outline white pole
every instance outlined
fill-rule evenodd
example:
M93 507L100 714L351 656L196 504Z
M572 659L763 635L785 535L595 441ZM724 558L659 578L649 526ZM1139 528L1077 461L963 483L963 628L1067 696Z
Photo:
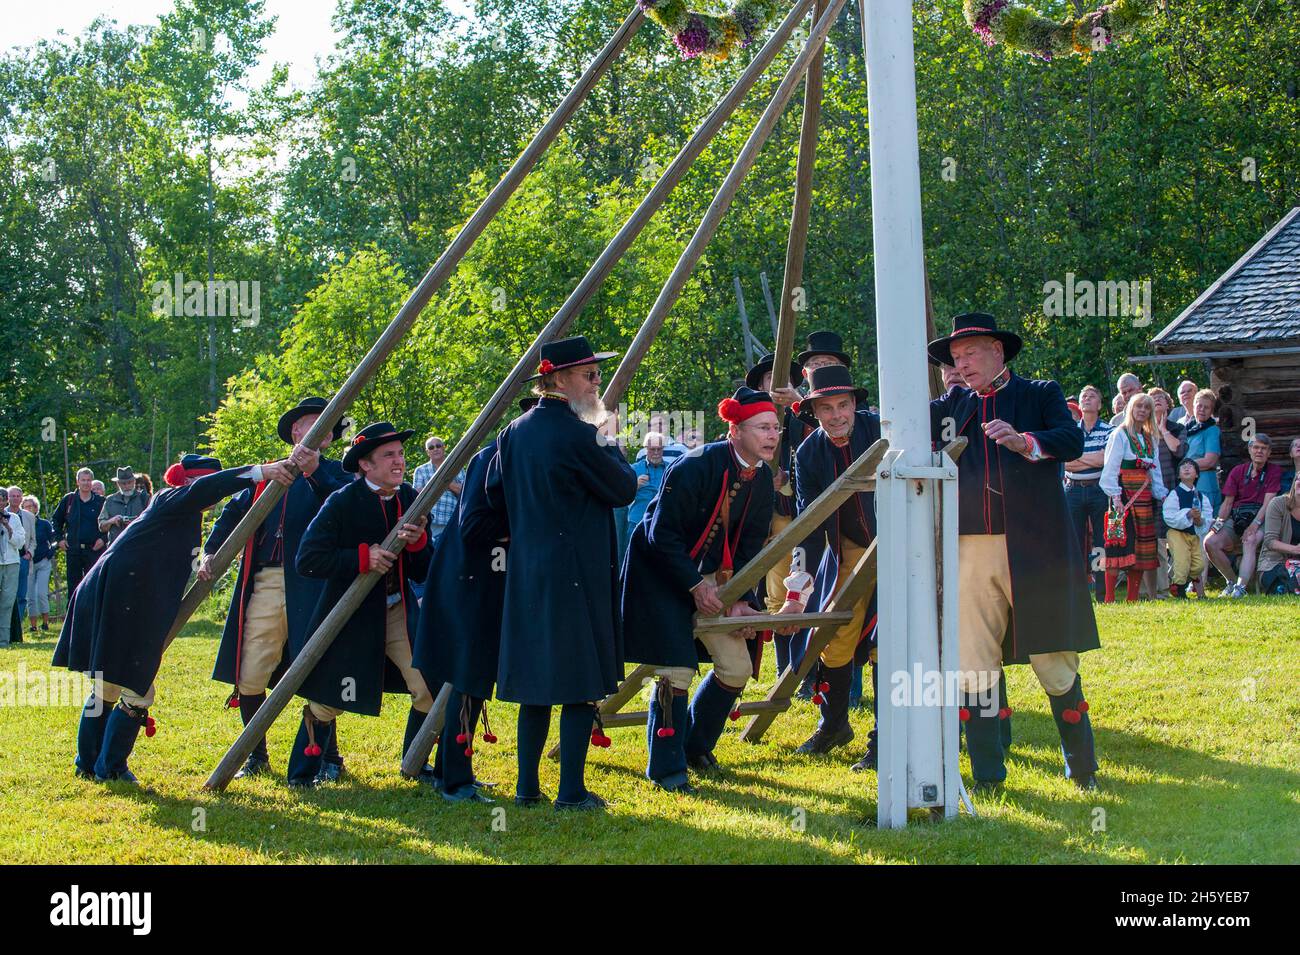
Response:
M937 678L943 686L936 598L936 555L934 511L938 488L930 431L919 161L911 0L861 0L868 91L873 235L882 430L892 449L882 464L877 488L880 521L879 600L880 645L878 653L880 733L878 823L883 829L906 826L908 808L945 806L959 797L944 788L955 778L956 750L944 745L942 706L922 705L915 692ZM946 592L956 590L956 566L945 566ZM895 700L895 687L905 679L908 692L903 700Z

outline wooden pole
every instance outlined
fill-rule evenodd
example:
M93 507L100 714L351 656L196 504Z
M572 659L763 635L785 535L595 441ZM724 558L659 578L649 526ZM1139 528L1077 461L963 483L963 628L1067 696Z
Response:
M795 332L795 297L802 284L810 214L818 130L823 92L824 46L819 49L808 70L806 80L805 101L797 163L796 184L786 256L780 312L773 355L773 388L786 385L785 372L776 370L788 368L792 358ZM826 0L818 0L815 16L821 16ZM806 308L806 290L802 297Z
M740 277L737 273L734 277L734 284L742 329L743 341L746 359L746 370L754 365L754 353L750 328Z
M615 373L603 399L606 409L613 410L628 386L633 373L649 348L730 206L736 193L780 118L798 83L823 45L827 34L846 0L828 0L831 8L816 24L803 50L787 72L772 99L744 145L682 254Z
M72 484L67 438L67 430L65 426L63 430L62 443L63 454L65 469L64 478L65 476L65 494L70 493L70 489Z
M774 343L778 332L778 319L776 310L773 301L770 285L765 271L760 273L760 283L766 308L769 317Z
M783 36L774 35L719 106L711 113L561 307L531 345L429 482L408 508L409 519L422 517L476 450L489 431L509 410L520 387L536 366L542 344L564 334L585 305L691 165L734 110L775 55L797 22L796 12L801 12L811 0L803 0L782 24ZM379 577L374 573L359 576L335 605L268 698L205 783L206 788L222 789L328 648L336 635ZM427 717L417 736L426 757L434 738L433 719ZM312 433L321 428L349 387L347 383L314 425ZM382 545L387 550L402 550L395 528ZM401 312L373 349L371 355L388 339L401 318ZM414 741L403 762L404 769L418 755ZM309 433L307 441L321 436ZM429 284L428 275L420 288Z
M733 86L707 117L598 258L515 369L526 367L531 370L535 366L541 343L562 335L655 214L695 160L733 113L787 41L812 0L800 0L778 27ZM604 406L611 411L616 408L653 338L644 334L654 314L653 309L619 366L602 398ZM403 770L410 775L416 774L429 757L437 735L432 714L421 726L403 758ZM505 400L507 408L515 395L512 389Z
M420 313L457 267L463 257L521 183L645 20L639 7L631 12L497 185L461 229L407 299L386 329L328 404L303 439L304 446L317 448L417 319ZM280 499L286 488L272 481L212 558L212 581L195 580L185 596L167 639L169 644ZM440 469L439 494L451 482L463 461L453 468ZM300 471L290 464L290 471L296 476Z

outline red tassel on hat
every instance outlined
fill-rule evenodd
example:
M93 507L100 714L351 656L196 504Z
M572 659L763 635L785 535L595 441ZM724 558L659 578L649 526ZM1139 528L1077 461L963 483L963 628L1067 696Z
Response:
M735 421L739 414L741 409L741 403L731 396L722 400L718 406L718 413L720 418L725 421Z

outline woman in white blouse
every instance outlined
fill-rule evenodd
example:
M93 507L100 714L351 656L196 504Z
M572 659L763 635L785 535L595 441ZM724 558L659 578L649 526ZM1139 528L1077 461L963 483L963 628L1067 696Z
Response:
M1127 404L1124 421L1112 431L1107 443L1099 486L1111 500L1112 513L1123 513L1123 542L1107 542L1105 564L1106 588L1105 603L1114 602L1118 572L1122 569L1127 572L1127 600L1137 601L1144 572L1152 572L1151 593L1155 592L1155 571L1158 565L1155 501L1163 501L1168 492L1163 482L1159 462L1153 398L1138 392Z

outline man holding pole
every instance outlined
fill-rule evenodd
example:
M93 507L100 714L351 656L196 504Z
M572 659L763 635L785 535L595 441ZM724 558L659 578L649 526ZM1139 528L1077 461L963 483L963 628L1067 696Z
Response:
M1062 743L1066 776L1082 789L1095 789L1096 757L1092 730L1079 674L1079 653L1100 646L1081 547L1072 527L1060 476L1060 463L1080 458L1085 442L1056 381L1021 379L1007 367L1023 346L1018 335L998 329L992 315L971 312L955 317L953 334L928 343L930 357L955 367L966 385L930 403L933 438L943 443L963 435L970 443L958 462L961 715L976 788L995 787L1006 778L1001 720L1010 715L1009 707L997 703L1003 663L1029 663L1045 690Z
M328 496L351 481L338 462L320 455L344 430L339 423L314 452L305 452L302 472L245 546L211 679L234 685L226 706L238 707L243 724L247 725L265 700L267 688L285 671L310 635L307 625L324 589L323 583L298 574L295 563L302 537ZM264 482L243 491L227 502L207 539L197 573L201 580L211 580L213 557L268 484ZM279 417L277 436L291 446L298 446L327 404L322 397L308 397ZM235 778L269 772L270 762L263 738ZM333 739L335 754L325 753L325 771L330 778L337 778L342 762Z
M850 370L840 363L823 364L809 374L810 392L796 407L796 414L817 427L800 446L796 456L796 494L798 511L802 512L882 436L879 415L862 409L868 402L867 390L854 386ZM824 754L854 739L848 715L853 668L870 662L875 686L876 605L874 591L852 607L853 618L838 628L810 672L814 703L820 705L820 721L813 735L796 750L805 754ZM876 535L875 493L859 490L843 504L805 541L806 567L817 575L809 605L820 609L830 602L845 584ZM876 730L871 729L866 754L853 767L859 771L876 767ZM793 593L787 595L794 610L800 609L799 597Z
M669 470L663 487L632 534L623 575L622 605L628 659L656 666L656 685L647 720L648 778L663 790L692 794L687 765L705 773L719 770L713 750L738 699L756 666L755 630L738 620L738 630L695 636L695 615L745 617L762 616L755 593L724 608L716 590L762 549L772 520L774 491L771 467L781 441L777 409L768 394L745 386L719 404L718 414L728 425L727 440L707 444L681 457ZM711 660L714 665L687 706L687 692L700 662Z
M412 642L419 611L412 583L427 574L429 554L424 516L413 522L402 520L417 494L404 480L405 461L402 443L415 432L398 430L388 422L376 422L360 430L342 459L342 470L360 477L331 495L309 525L298 548L296 563L298 574L327 581L305 633L314 633L359 575L374 572L384 575L380 584L371 589L297 692L308 701L288 765L288 783L299 788L319 784L324 753L329 747L337 718L343 711L378 716L384 692L408 692L411 700L401 758L434 702L423 675L412 664ZM396 554L380 546L394 527L406 546ZM427 766L419 778L432 782L432 768Z
M128 525L107 555L92 568L72 596L52 664L94 675L98 688L87 700L78 730L76 768L79 777L137 782L126 764L141 729L154 736L154 722L147 712L155 697L154 681L166 646L166 640L194 565L200 541L202 513L244 487L272 479L287 486L293 481L284 461L223 470L217 459L190 453L166 472L167 488L157 494L143 514Z
M599 396L601 376L597 364L614 353L595 353L583 335L543 344L534 389L541 401L502 432L485 478L489 506L505 519L511 541L506 563L497 696L519 704L517 804L541 804L539 766L555 704L560 706L560 780L555 809L602 809L606 802L585 788L584 769L589 742L607 744L594 704L615 690L624 674L623 637L617 598L619 565L613 509L631 504L636 494L636 475L613 441L607 443L597 424L613 430Z

